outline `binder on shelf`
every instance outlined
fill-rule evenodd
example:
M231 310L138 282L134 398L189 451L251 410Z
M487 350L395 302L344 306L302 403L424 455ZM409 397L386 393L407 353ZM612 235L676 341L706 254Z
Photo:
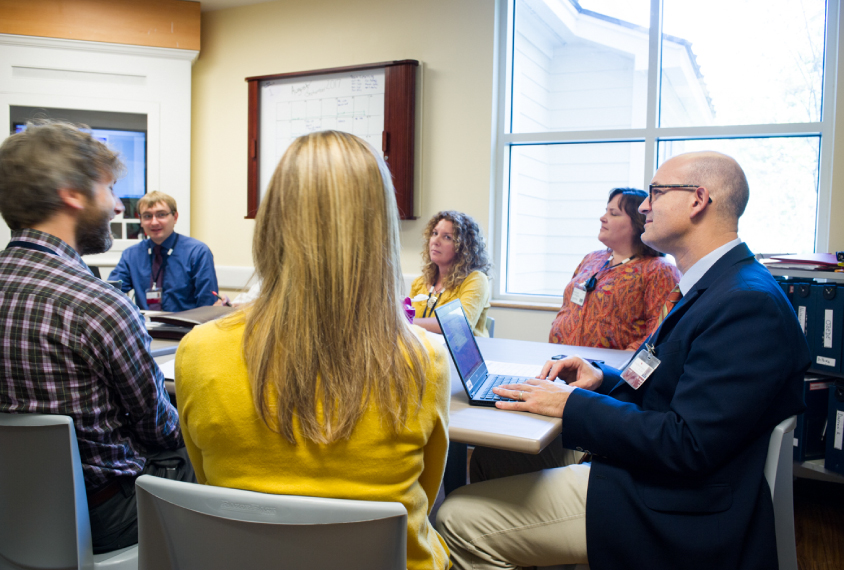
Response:
M837 373L841 372L842 340L842 334L844 327L844 289L833 283L811 285L811 311L808 324L808 337L812 360L811 368L819 371Z
M795 283L792 299L792 303L800 325L805 335L809 337L808 329L811 313L811 283L805 282L801 283Z
M797 422L793 437L793 455L794 461L802 462L813 459L819 459L825 457L825 446L824 431L827 421L830 386L834 386L834 378L815 375L806 375L804 384L803 395L806 406L805 412L797 417Z
M826 449L824 467L828 470L844 475L844 379L837 379L834 386L830 386L828 401L828 413L826 431Z

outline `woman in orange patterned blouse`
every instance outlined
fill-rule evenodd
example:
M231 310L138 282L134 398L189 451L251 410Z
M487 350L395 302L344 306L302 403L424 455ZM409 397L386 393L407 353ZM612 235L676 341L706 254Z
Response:
M564 293L564 302L553 323L548 342L568 345L633 350L645 340L656 326L659 315L668 295L680 279L679 270L659 253L644 244L640 239L644 229L645 216L638 212L638 207L647 195L644 191L628 188L616 188L610 192L606 213L600 218L601 226L598 238L608 248L587 254L576 270Z

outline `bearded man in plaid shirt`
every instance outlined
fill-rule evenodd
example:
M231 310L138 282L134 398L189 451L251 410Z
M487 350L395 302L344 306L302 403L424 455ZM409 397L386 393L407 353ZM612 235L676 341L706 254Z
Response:
M142 473L163 474L183 480L196 480L185 452L177 414L164 388L164 378L150 353L150 339L139 311L127 297L92 274L79 255L105 252L112 246L110 220L125 209L111 188L124 169L117 155L81 129L65 123L41 122L7 138L0 148L0 212L12 231L12 240L0 254L0 392L0 412L61 414L73 417L87 492L95 554L125 547L137 543L137 519L133 481Z

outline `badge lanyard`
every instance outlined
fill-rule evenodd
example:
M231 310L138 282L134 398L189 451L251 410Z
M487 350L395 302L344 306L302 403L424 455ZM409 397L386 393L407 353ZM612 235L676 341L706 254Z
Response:
M594 290L597 284L597 276L606 269L621 266L634 259L637 255L635 254L627 258L616 265L608 266L614 257L614 253L603 264L589 279L579 284L575 285L572 291L570 301L578 305L582 306L588 293Z
M424 312L422 318L426 318L430 309L431 315L434 316L434 310L437 304L439 299L443 293L441 290L437 296L434 295L435 291L433 284L429 290L429 295Z
M637 390L649 377L660 364L661 360L655 356L655 347L649 343L645 343L646 350L641 350L622 372L621 376L632 388Z
M47 247L42 245L24 241L19 241L15 240L8 243L7 248L18 247L16 248L28 249L42 252L58 256L57 252Z

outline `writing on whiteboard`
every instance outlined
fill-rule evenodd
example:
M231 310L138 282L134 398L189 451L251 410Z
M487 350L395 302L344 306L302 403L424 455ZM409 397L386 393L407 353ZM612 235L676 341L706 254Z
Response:
M261 83L260 132L261 159L259 178L260 195L263 195L280 158L295 138L313 132L330 129L352 133L368 141L380 154L384 120L385 72L382 67L371 71L338 73L295 78L273 80Z

